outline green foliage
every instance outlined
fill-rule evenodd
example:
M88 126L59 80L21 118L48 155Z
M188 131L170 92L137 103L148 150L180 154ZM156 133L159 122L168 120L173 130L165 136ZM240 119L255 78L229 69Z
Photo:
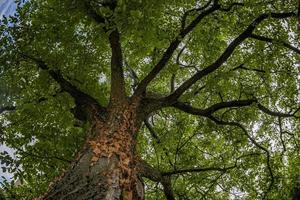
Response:
M16 106L16 112L8 112L1 114L0 120L3 131L0 142L16 150L14 157L5 152L0 152L0 159L6 170L14 174L14 183L4 182L6 198L31 199L45 192L49 183L65 169L83 144L88 124L79 126L71 111L75 105L74 99L67 93L62 91L59 85L50 77L48 72L39 68L24 55L31 56L45 61L51 70L59 70L64 77L79 89L93 97L103 105L107 105L109 101L110 85L110 60L111 52L108 41L108 34L103 31L103 27L113 25L109 24L98 25L85 13L84 1L76 0L30 0L19 8L16 16L2 19L0 24L0 104L4 106L11 105ZM166 108L150 115L150 122L153 126L159 140L153 138L145 125L141 128L138 140L138 149L142 158L161 171L168 172L183 169L215 167L222 168L235 167L225 171L217 171L191 172L172 176L172 185L176 199L261 199L265 194L271 181L267 165L266 153L253 144L239 127L217 125L211 119L186 114L173 108ZM299 108L300 100L300 69L299 65L300 55L283 46L283 41L299 48L299 23L295 18L281 20L277 19L267 19L253 33L276 39L273 44L248 38L236 49L231 57L216 71L203 78L181 96L180 101L202 109L223 101L255 98L263 105L276 112L290 113ZM114 24L120 31L124 58L124 68L128 94L132 94L133 81L130 77L130 69L135 71L140 81L146 76L162 56L164 51L180 31L181 17L185 11L204 4L208 1L180 0L119 0L116 10L112 17ZM296 1L273 1L245 0L242 7L237 6L228 12L216 12L208 16L184 39L165 68L148 87L148 91L166 96L170 93L171 77L175 74L175 87L177 87L199 70L214 62L222 53L231 41L236 37L261 13L297 11ZM299 148L300 130L299 118L280 118L267 115L257 109L257 104L246 107L221 109L213 115L225 121L235 121L241 123L257 142L269 150L274 183L266 199L288 199L295 177L299 176L300 169ZM145 180L147 199L164 199L162 186L149 180ZM96 12L104 16L112 16L111 10L100 6ZM186 48L178 60L182 65L193 65L193 67L184 67L178 63L176 58L183 46ZM197 16L198 12L194 11L186 19L187 24ZM235 1L223 0L219 3L225 8ZM22 185L14 186L15 181L20 181Z

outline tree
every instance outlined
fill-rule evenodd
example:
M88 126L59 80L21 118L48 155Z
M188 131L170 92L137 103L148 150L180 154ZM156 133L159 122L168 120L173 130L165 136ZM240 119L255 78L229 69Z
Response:
M32 199L38 196L42 199L145 199L227 199L232 198L263 199L292 199L293 181L299 173L299 112L300 108L299 77L299 15L297 1L225 0L211 0L205 1L183 0L178 1L102 0L50 0L40 1L30 0L19 6L17 15L3 19L1 25L1 99L2 143L14 149L16 157L12 158L6 151L1 154L1 160L21 183L17 188L14 184L6 184L7 198L12 194L21 199Z

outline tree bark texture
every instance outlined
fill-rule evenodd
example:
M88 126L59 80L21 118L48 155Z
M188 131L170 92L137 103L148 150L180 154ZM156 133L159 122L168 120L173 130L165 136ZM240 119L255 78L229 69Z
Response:
M141 179L138 174L136 165L138 158L135 150L136 140L136 136L140 123L137 119L137 101L129 103L127 101L108 109L108 114L104 120L98 116L95 109L92 121L92 125L89 131L91 136L87 141L84 149L69 169L49 187L49 191L39 199L46 200L115 200L119 199L130 200L137 200L144 199L144 187Z

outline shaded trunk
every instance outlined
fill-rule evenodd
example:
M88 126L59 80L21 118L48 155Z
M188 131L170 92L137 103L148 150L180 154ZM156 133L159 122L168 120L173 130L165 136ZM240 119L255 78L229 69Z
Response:
M300 200L300 176L296 176L298 177L295 177L294 183L295 185L292 191L292 200Z
M78 157L72 166L51 186L48 192L40 199L47 200L93 200L115 200L119 199L132 200L137 200L144 199L144 189L142 181L138 175L136 166L137 158L135 149L136 141L136 134L140 125L136 113L137 113L136 104L123 103L119 106L114 105L112 109L109 109L108 114L105 120L100 119L97 115L93 115L92 126L90 131L93 136L86 143L85 148Z

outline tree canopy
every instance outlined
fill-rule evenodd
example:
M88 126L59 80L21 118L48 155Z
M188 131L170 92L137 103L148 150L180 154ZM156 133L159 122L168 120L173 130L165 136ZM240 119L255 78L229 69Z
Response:
M91 124L77 107L87 102L93 102L103 109L124 93L127 97L140 96L145 103L145 116L141 116L142 125L137 136L137 150L139 157L147 163L150 173L144 172L146 199L289 199L300 174L299 140L300 136L300 79L299 6L297 1L262 0L97 0L29 0L19 6L15 15L0 21L0 96L1 129L0 142L15 150L14 156L4 151L0 153L0 158L4 168L14 175L14 181L2 183L7 199L32 199L46 192L48 185L66 169L84 145Z

